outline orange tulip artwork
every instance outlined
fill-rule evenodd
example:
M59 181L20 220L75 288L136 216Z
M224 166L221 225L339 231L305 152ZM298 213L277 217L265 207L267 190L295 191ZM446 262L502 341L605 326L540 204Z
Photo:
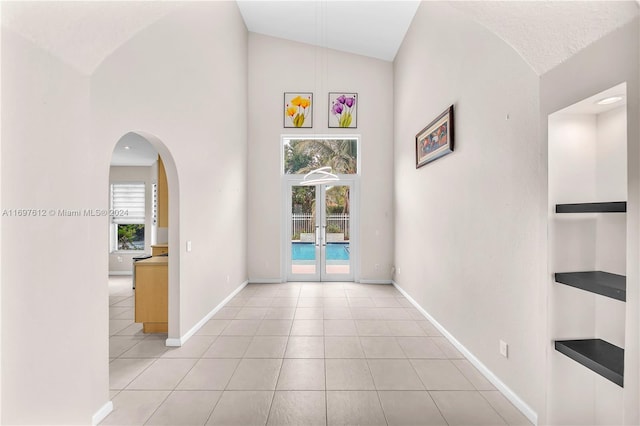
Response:
M313 94L311 93L299 92L286 92L284 95L284 128L312 128L312 102Z

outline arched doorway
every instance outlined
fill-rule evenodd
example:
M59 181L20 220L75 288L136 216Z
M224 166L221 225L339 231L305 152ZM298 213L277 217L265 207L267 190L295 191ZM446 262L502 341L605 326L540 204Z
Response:
M128 374L135 374L138 368L145 368L145 356L149 360L156 357L169 346L180 346L179 233L179 188L177 170L172 156L165 144L156 137L144 132L137 131L124 134L115 145L109 172L109 195L111 213L109 220L109 326L110 389L113 395L126 387ZM143 263L146 256L146 261L157 261L163 269L167 285L164 296L167 321L163 328L157 328L158 323L136 323L141 319L136 313L135 296L142 298L142 290L133 288L136 282L141 283L141 276L135 279L136 262ZM150 305L158 306L157 301L153 300Z

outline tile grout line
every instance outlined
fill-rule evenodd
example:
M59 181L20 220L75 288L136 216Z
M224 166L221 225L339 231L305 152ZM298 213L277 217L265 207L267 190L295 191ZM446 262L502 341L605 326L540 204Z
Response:
M146 425L153 416L167 400L172 394L174 391L172 390L170 391L169 391L167 395L162 401L156 408L147 418L143 423L143 425Z
M498 416L504 420L505 424L506 425L510 425L509 421L504 417L500 411L495 407L491 403L485 396L482 392L478 390L478 392L480 395L489 405L498 415ZM497 389L494 391L499 392Z
M217 399L215 403L209 413L204 423L205 425L208 423L221 400L224 394L225 390L224 389L220 391L220 394ZM210 349L213 345L222 335L223 334L221 334L228 325L224 327L216 337L209 347L202 355L204 356ZM200 357L200 360L205 359L209 359ZM184 376L181 381L184 380ZM232 374L229 380L230 380L233 373ZM235 370L234 368L234 372L235 374ZM238 364L239 366L239 361ZM195 368L195 363L194 366ZM236 368L237 370L237 365Z
M308 307L311 309L322 309L322 317L319 319L322 323L323 332L321 334L323 346L323 363L325 376L324 380L325 390L324 388L325 402L325 424L328 424L329 420L328 411L328 393L329 391L327 387L326 341L326 330L324 326L327 320L324 314L327 307L323 305L327 298L315 295L308 298L313 299L319 299L323 302L321 307L315 306ZM389 310L385 312L385 314L369 320L378 321L382 324L386 324L388 326L389 321L397 321L399 322L412 321L417 323L421 320L413 318L411 314L405 306L399 307L389 307ZM297 296L296 304L293 308L294 312L293 318L286 318L286 320L290 321L289 330L287 336L287 342L284 349L284 353L280 359L280 367L273 392L267 418L267 422L272 418L271 416L276 392L278 392L277 387L280 378L282 374L282 370L286 356L286 352L290 344L290 338L293 337L291 333L293 329L293 324L296 319L296 310L300 308L299 303L301 296ZM169 392L167 396L148 418L147 422L153 417L160 407L164 404L171 394L175 393L179 385L189 373L194 368L198 361L203 359L204 354L222 337L222 333L226 330L235 318L235 317L225 325L221 331L213 340L181 380ZM369 358L365 352L361 341L362 337L367 337L360 335L360 331L356 326L356 331L355 336L334 336L337 337L356 337L362 351L362 357L366 362L369 373L374 383L374 388L387 425L388 424L387 415L382 406L380 392L375 383L369 361L375 358ZM411 358L408 357L406 351L398 342L399 337L426 337L430 339L434 337L424 330L420 324L417 325L424 331L426 336L399 336L392 332L389 332L389 335L384 334L377 337L392 337L394 341L400 348L405 357L401 358L388 358L391 359L403 359L410 362L413 371L417 374ZM249 347L246 347L239 361L216 402L210 412L207 418L207 422L210 420L216 408L219 404L223 394L228 391L227 387L228 387L232 377L237 371L240 364L244 359ZM391 309L402 309L403 313L407 313L410 317L396 320L387 318L391 313ZM154 357L154 361L137 375L126 385L128 386L149 368L157 362L157 360L162 358L162 356ZM346 295L346 307L337 307L341 309L345 308L350 312L353 307L350 303L350 298ZM482 395L484 399L500 417L501 419L506 420L490 403L484 395ZM384 308L374 307L355 307L359 309L372 309L379 310ZM261 324L265 321L267 313L260 318L255 320ZM285 309L290 307L274 307L270 305L266 307L256 307L269 309L276 308ZM458 365L454 364L457 370L464 376L466 380L470 381L464 374ZM250 335L252 341L258 336L257 331ZM256 295L255 291L247 298L256 297L264 297L261 295ZM303 335L297 335L294 337L317 336L314 334L305 334ZM345 319L357 323L352 314L352 317ZM434 401L430 391L425 389L432 401ZM117 392L115 396L127 388L119 390L112 390ZM291 359L312 359L307 357L303 358L296 357ZM477 393L479 391L476 386L472 383L471 383ZM246 306L238 308L241 309L245 307L250 308L257 308L253 306L248 307ZM447 356L446 359L453 363L452 359ZM436 403L436 407L442 416L442 413ZM362 296L363 298L372 299L370 296ZM262 336L272 336L272 334L259 335ZM276 298L273 298L272 303L276 303ZM280 336L282 334L274 334L273 336ZM124 354L132 348L130 348L122 353ZM187 359L182 357L173 359ZM266 359L273 359L273 357L267 357ZM143 340L149 336L144 336L142 340ZM442 350L439 345L436 344L437 347ZM418 377L422 383L422 380L418 374ZM336 307L328 308L331 309L337 309ZM139 341L132 346L139 344ZM390 318L394 317L392 314ZM258 325L259 330L260 325Z
M447 425L449 425L449 421L446 418L444 414L433 397L431 393L432 392L428 390L426 391L428 396L431 400L438 411L440 415Z
M142 374L152 366L159 359L157 358L130 358L133 359L153 359L153 362L152 362L139 373L128 382L124 388L120 389L120 393L121 392L128 389L126 388ZM126 358L124 359L129 359L127 358ZM114 389L112 390L117 390L115 389Z
M327 379L326 346L326 336L324 335L322 336L323 346L323 356L324 376L325 388L324 392L325 396L325 426L328 425L329 420L328 407L328 390Z
M370 358L365 358L365 364L366 364L374 386L374 391L376 392L376 396L385 420L385 422L388 426L389 422L388 421L387 416L384 410L379 393L378 384L377 386L375 378L371 370L371 368L369 362Z
M280 376L281 375L287 349L289 345L289 340L291 336L290 334L287 337L287 342L286 344L280 360L280 367L278 373L278 375L276 379L272 396L271 401L267 415L267 420L266 418L265 426L269 423L269 419L270 419L274 401ZM290 326L289 334L293 325L293 319ZM297 301L296 303L296 310L297 308ZM295 319L295 313L294 316Z
M206 421L205 419L204 425L208 424L208 423L212 416L214 412L221 400L224 394L224 390L222 391L220 391L220 395L218 397L216 401L208 415Z

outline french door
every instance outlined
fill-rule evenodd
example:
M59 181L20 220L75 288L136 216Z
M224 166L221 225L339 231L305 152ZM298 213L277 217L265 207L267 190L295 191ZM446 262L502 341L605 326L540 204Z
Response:
M284 238L287 281L354 281L354 255L357 248L354 243L356 236L353 225L355 208L355 182L342 180L326 184L306 186L297 181L288 181L286 187L286 224Z

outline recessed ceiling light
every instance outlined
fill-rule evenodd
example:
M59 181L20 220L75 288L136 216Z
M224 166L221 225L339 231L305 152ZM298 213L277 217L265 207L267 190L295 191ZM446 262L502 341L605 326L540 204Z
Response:
M126 150L130 150L132 148L129 146L124 146L125 151Z
M599 105L607 105L615 103L620 101L623 98L620 96L614 96L610 97L604 98L596 102Z

